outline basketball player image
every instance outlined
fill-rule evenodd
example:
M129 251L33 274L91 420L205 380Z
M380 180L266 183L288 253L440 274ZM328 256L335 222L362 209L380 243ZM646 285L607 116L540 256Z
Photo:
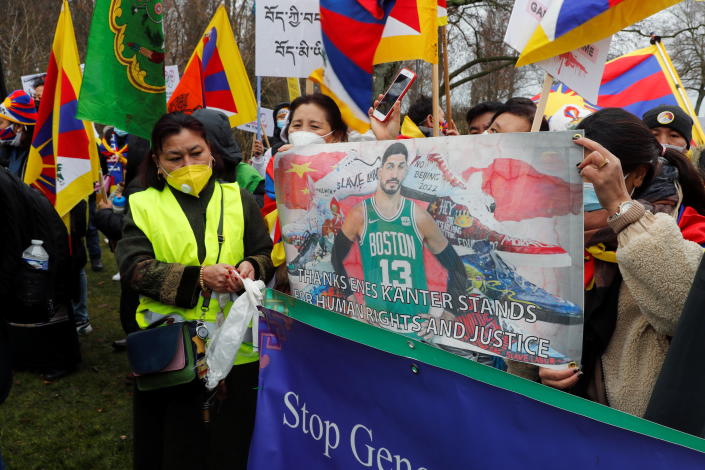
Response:
M372 322L386 328L414 338L430 338L422 324L432 315L452 320L454 306L444 305L445 308L430 308L430 297L425 301L391 301L387 287L391 286L394 292L415 295L428 289L427 276L424 264L423 249L427 248L448 272L447 292L455 299L466 291L466 274L462 262L429 213L409 199L401 196L401 188L408 171L408 151L403 143L397 142L390 145L383 154L380 166L377 170L378 186L373 196L357 204L345 216L342 226L335 239L331 258L336 274L347 276L344 261L354 242L359 246L365 281L375 284L374 292L366 291L364 297L366 306L375 310L378 314Z

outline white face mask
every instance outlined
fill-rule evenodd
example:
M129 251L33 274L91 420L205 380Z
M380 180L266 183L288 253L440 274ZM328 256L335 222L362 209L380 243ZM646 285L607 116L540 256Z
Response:
M321 144L326 143L324 138L334 133L332 131L322 136L313 132L305 131L298 131L289 134L288 137L289 142L295 146L301 146L313 144Z
M661 144L664 151L668 149L672 149L682 153L685 153L686 151L686 146L679 146L668 144Z

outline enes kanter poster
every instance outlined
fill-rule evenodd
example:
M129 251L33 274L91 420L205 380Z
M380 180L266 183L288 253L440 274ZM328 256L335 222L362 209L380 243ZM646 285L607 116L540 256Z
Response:
M506 134L315 145L295 148L278 156L275 165L276 192L292 295L301 300L482 362L491 362L492 356L556 367L580 361L583 318L583 254L582 181L575 166L582 158L582 149L571 142L572 132L530 134Z

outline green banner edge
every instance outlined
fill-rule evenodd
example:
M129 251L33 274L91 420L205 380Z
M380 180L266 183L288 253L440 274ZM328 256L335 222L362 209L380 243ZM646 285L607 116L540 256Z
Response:
M570 394L460 357L437 348L367 324L304 302L272 289L267 289L263 303L263 307L279 312L308 325L339 337L352 341L398 356L409 358L422 372L424 363L456 373L492 386L516 393L551 406L620 428L705 453L705 440L697 437Z

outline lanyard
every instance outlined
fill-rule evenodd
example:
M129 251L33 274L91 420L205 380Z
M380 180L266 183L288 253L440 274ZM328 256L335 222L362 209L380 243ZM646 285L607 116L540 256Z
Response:
M218 244L218 252L215 264L218 264L220 258L222 246L224 241L223 230L224 206L224 194L221 183L217 183L219 188L221 196L220 201L220 214L217 232ZM209 307L213 291L209 290L201 293L204 298L201 309L201 320L204 320Z

